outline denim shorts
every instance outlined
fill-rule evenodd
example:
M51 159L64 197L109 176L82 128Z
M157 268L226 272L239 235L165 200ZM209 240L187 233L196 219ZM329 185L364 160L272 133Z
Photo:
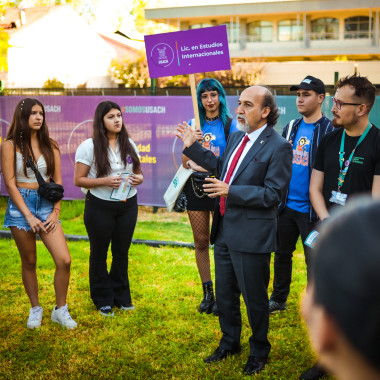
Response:
M23 188L18 188L19 191L23 198L26 205L34 216L41 220L44 223L53 210L54 204L38 194L38 190L27 189ZM25 217L15 205L9 196L3 227L16 227L21 230L28 231L32 231Z

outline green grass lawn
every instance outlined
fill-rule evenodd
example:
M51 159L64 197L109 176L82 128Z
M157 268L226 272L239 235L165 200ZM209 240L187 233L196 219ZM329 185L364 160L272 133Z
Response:
M205 365L203 359L215 350L221 335L217 318L210 315L201 315L196 311L201 299L201 286L195 263L193 249L166 247L157 248L133 244L130 250L129 269L132 299L136 309L132 311L116 311L114 318L106 318L98 314L89 297L88 270L89 244L85 242L68 242L72 258L71 278L68 299L71 314L78 323L77 330L68 331L50 321L50 313L55 304L53 284L54 266L52 259L42 243L38 242L38 273L41 305L44 309L44 320L39 330L26 330L26 322L30 306L22 284L18 252L13 240L0 239L0 295L1 299L0 328L1 343L0 350L0 379L178 379L250 379L241 373L249 353L249 326L244 305L242 302L243 327L242 336L242 353L217 364ZM293 283L288 303L288 311L270 317L270 329L269 338L272 345L268 367L254 379L296 379L315 359L310 349L305 328L299 313L300 296L304 289L306 276L303 254L299 243L294 259ZM141 208L135 238L145 239L193 241L186 215L169 214L161 211L154 215L149 208ZM66 233L85 235L82 223L83 202L63 202L62 224ZM0 213L4 213L5 201L0 198Z

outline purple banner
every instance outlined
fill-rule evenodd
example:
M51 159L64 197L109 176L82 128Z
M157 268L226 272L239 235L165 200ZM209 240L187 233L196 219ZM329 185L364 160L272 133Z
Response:
M37 98L45 105L46 117L51 137L58 142L61 153L62 178L65 191L65 199L76 199L83 198L83 193L73 183L75 152L80 143L92 135L92 122L95 109L99 102L108 99L113 101L121 106L124 122L130 135L138 147L145 181L138 189L139 204L164 206L163 195L176 171L176 166L180 164L181 160L182 143L175 138L175 130L178 123L192 118L192 105L190 97L133 97L111 96L106 98L98 96L68 97L46 96ZM0 120L2 132L0 136L5 137L11 121L16 104L24 97L0 97ZM2 178L1 185L1 194L7 194Z
M138 201L140 205L164 206L163 195L171 181L181 161L182 143L175 136L176 127L179 122L188 121L193 118L192 100L190 96L144 96L138 97L116 96L103 97L99 96L81 96L75 97L45 96L37 98L45 105L47 121L51 137L57 141L60 147L63 184L65 189L65 199L79 199L84 197L83 193L73 183L75 152L80 143L92 135L92 120L96 106L103 100L111 100L119 104L122 108L123 119L129 133L138 147L140 153L142 169L144 174L144 183L138 187ZM0 98L0 137L4 138L11 122L16 104L24 97L18 96L5 96ZM298 115L294 96L285 96L276 98L280 116L276 129L280 131L287 122ZM238 96L228 96L227 100L231 115L234 115L234 110L238 102ZM1 194L6 195L5 185L1 179Z
M147 35L144 37L149 71L151 78L206 72L222 70L228 70L231 68L228 45L227 31L225 25L218 26L152 35Z

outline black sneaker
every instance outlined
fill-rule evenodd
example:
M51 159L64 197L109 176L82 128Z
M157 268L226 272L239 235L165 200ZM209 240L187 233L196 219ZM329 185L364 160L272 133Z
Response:
M99 309L99 312L101 315L109 317L114 316L114 313L111 306L104 306Z
M320 367L318 363L317 363L312 367L310 368L302 374L299 378L301 380L317 380L321 379L326 375L327 375L326 371L322 368Z
M285 302L281 303L271 300L269 300L269 314L272 314L287 310L287 303Z

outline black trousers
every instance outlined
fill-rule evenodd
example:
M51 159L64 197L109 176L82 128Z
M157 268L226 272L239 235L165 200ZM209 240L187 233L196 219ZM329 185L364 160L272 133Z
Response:
M90 259L89 268L90 290L91 297L95 305L98 309L104 306L119 306L126 305L131 303L131 299L128 274L128 253L136 223L138 211L137 200L137 195L127 200L127 202L116 202L99 199L88 192L86 196L84 215L84 222L90 242ZM111 242L112 262L109 274L107 270L107 253Z
M214 246L215 268L215 282L217 306L220 313L219 322L223 334L219 346L225 349L236 349L240 348L241 323L240 294L242 294L247 310L249 322L253 333L250 338L250 355L261 357L268 357L271 347L267 337L269 325L269 310L267 290L270 276L270 253L251 253L232 251L228 248L228 242L225 241L222 232L222 220L219 225L216 241Z
M274 270L273 291L271 296L271 300L282 303L286 301L289 294L292 276L292 258L300 235L303 243L311 231L315 228L316 222L311 222L308 213L302 213L286 207L279 217L278 231L279 239L278 248L274 256ZM313 251L310 247L303 245L306 265L307 267L307 280L309 281L310 277L310 273Z

